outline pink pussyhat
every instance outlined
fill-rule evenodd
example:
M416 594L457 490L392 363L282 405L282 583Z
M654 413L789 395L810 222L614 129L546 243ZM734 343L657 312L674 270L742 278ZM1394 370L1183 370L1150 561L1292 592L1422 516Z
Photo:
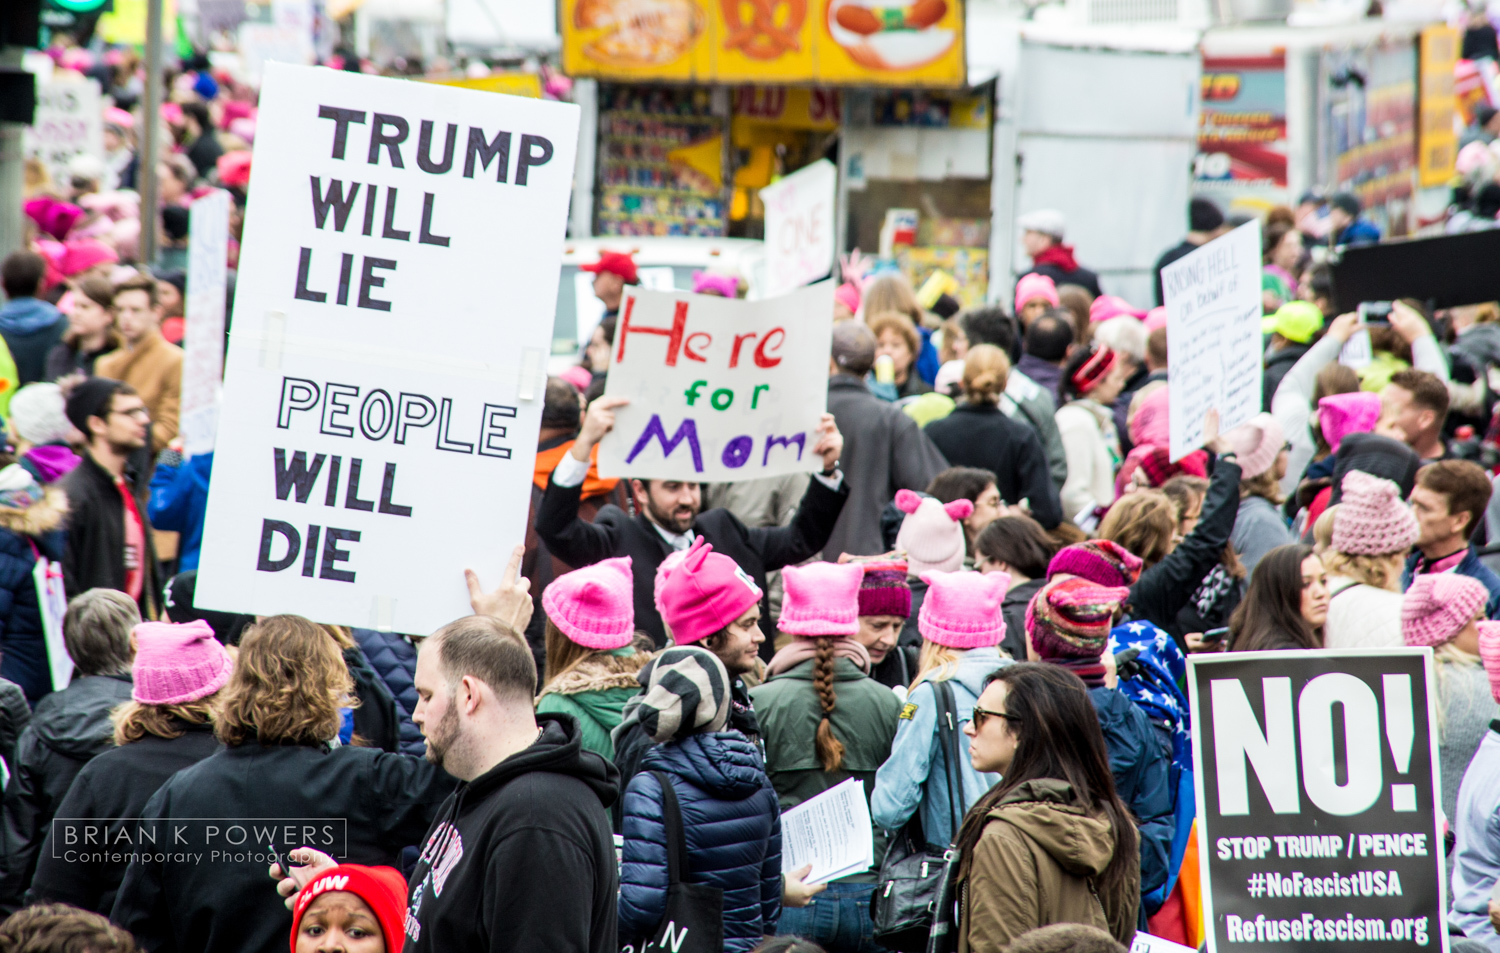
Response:
M692 289L694 293L699 294L711 293L727 298L738 298L738 280L735 276L704 271L696 271L692 275L693 284Z
M815 562L802 567L790 566L783 568L782 577L785 593L778 627L781 632L807 638L856 635L859 630L859 597L864 571L860 563L845 563Z
M1134 308L1125 300L1116 296L1102 295L1094 300L1090 306L1089 319L1091 323L1098 323L1123 315L1140 319L1144 317L1146 312Z
M1419 575L1413 580L1403 598L1401 614L1403 640L1407 646L1438 646L1450 640L1463 630L1488 601L1488 589L1478 580L1452 571Z
M1381 415L1381 402L1378 394L1363 391L1324 396L1318 403L1320 431L1332 451L1337 451L1344 437L1352 433L1367 433L1372 432Z
M730 558L712 551L712 546L699 537L685 555L680 565L669 573L661 589L660 598L663 620L671 630L674 643L678 645L692 644L720 632L762 599L762 592L747 573Z
M631 643L634 633L632 557L624 556L608 559L567 573L555 579L543 592L542 604L548 619L571 641L586 648L607 651L625 647Z
M184 624L146 622L136 625L132 632L137 647L132 667L133 681L132 698L139 703L157 705L181 705L210 696L226 685L233 667L232 660L206 621L197 620Z
M844 282L835 289L834 296L836 301L844 304L851 313L858 313L861 301L861 294L857 285L852 282Z
M981 573L970 571L924 573L921 577L929 586L919 613L918 628L923 638L938 644L961 650L998 645L1007 631L1001 608L1009 587L1010 576L1003 572Z
M1167 327L1168 319L1167 309L1163 306L1158 306L1148 311L1144 319L1144 323L1148 332Z
M921 576L928 571L953 572L961 569L965 552L965 537L962 521L973 513L973 503L965 498L943 504L931 497L924 497L904 488L896 493L894 501L897 508L906 514L896 540L896 549L906 551L910 574Z
M1496 702L1500 702L1500 622L1492 621L1480 621L1477 625L1479 632L1479 647L1481 659L1491 687L1492 695Z
M1038 298L1045 300L1049 306L1055 308L1060 306L1060 298L1054 282L1049 276L1031 272L1021 277L1016 285L1015 304L1015 311L1019 312L1031 301Z

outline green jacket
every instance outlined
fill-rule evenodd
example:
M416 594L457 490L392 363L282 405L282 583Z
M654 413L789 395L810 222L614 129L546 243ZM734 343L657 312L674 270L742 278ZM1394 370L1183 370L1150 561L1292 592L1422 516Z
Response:
M556 713L572 715L580 724L582 747L612 761L614 753L611 731L620 723L625 702L642 690L635 672L614 672L606 670L586 659L576 667L560 676L544 690L537 703L537 713ZM643 663L646 657L643 653L640 657Z

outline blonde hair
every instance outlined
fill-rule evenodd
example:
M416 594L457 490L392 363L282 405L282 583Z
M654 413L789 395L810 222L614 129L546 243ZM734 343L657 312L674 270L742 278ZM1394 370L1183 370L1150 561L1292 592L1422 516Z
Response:
M1461 677L1457 670L1482 667L1483 662L1480 656L1474 655L1460 648L1450 639L1434 647L1434 660L1438 663L1434 668L1438 702L1435 707L1440 740L1445 740L1447 711L1450 707L1461 702L1467 707L1474 707L1473 703L1477 700L1484 711L1493 711L1493 699L1487 682ZM1462 695L1449 695L1451 691Z
M1275 505L1279 505L1284 502L1285 497L1281 490L1273 468L1265 471L1253 477L1241 480L1240 487L1240 496L1241 500L1254 496L1265 499Z
M924 638L918 655L918 672L907 691L911 691L924 681L942 681L950 679L956 675L957 665L962 651L928 640Z
M923 310L916 298L914 290L903 274L892 273L880 276L863 292L863 308L868 321L870 316L890 312L896 312L906 317L915 325L921 324L923 317Z
M1098 529L1099 538L1114 541L1143 560L1144 568L1150 568L1171 552L1180 520L1177 506L1168 495L1157 489L1143 489L1130 494L1117 501L1110 507Z
M1328 573L1348 577L1375 588L1397 593L1401 592L1400 577L1405 561L1405 552L1399 552L1382 556L1342 553L1330 547L1321 557Z
M1314 551L1321 559L1331 547L1333 527L1337 505L1327 507L1313 524Z
M1008 356L998 347L992 344L979 344L971 347L964 361L962 381L964 395L970 403L981 404L986 403L995 404L1006 388L1011 367Z
M921 351L921 339L913 322L903 314L896 311L872 312L867 311L867 324L877 340L886 330L894 331L900 335L905 343L910 354L913 367Z
M352 702L353 683L337 644L323 628L298 615L273 615L248 628L241 642L239 655L228 684L219 694L215 712L215 734L229 748L255 741L264 745L290 744L316 746L336 736L341 724L340 708Z

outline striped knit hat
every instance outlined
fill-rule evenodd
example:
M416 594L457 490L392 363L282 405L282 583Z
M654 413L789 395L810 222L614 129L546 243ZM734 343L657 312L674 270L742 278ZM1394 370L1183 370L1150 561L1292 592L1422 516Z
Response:
M885 615L909 618L911 613L912 596L908 578L908 565L905 561L865 562L864 573L859 592L858 611L859 616L881 616Z
M1114 614L1130 593L1127 588L1099 586L1082 577L1071 577L1052 581L1037 592L1027 607L1025 625L1030 641L1042 659L1097 658L1102 655L1108 641Z
M700 733L721 731L727 723L730 709L730 680L723 663L711 652L695 646L682 646L668 649L656 657L645 695L639 706L639 721L646 733L657 743L679 740Z
M1049 579L1059 574L1067 574L1084 578L1100 586L1113 587L1129 587L1135 583L1143 567L1142 560L1117 543L1105 538L1069 545L1059 550L1048 565L1047 574Z
M1481 659L1490 684L1493 698L1500 703L1500 621L1481 621L1476 624L1479 631L1479 647Z

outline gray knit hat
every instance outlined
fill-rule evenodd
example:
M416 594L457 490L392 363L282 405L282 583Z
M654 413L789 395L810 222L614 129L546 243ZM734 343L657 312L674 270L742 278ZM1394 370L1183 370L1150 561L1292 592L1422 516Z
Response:
M639 720L646 733L657 743L679 740L698 733L721 731L727 723L730 706L730 685L728 673L723 664L713 653L695 646L672 647L660 654L655 661L645 696L639 707Z

